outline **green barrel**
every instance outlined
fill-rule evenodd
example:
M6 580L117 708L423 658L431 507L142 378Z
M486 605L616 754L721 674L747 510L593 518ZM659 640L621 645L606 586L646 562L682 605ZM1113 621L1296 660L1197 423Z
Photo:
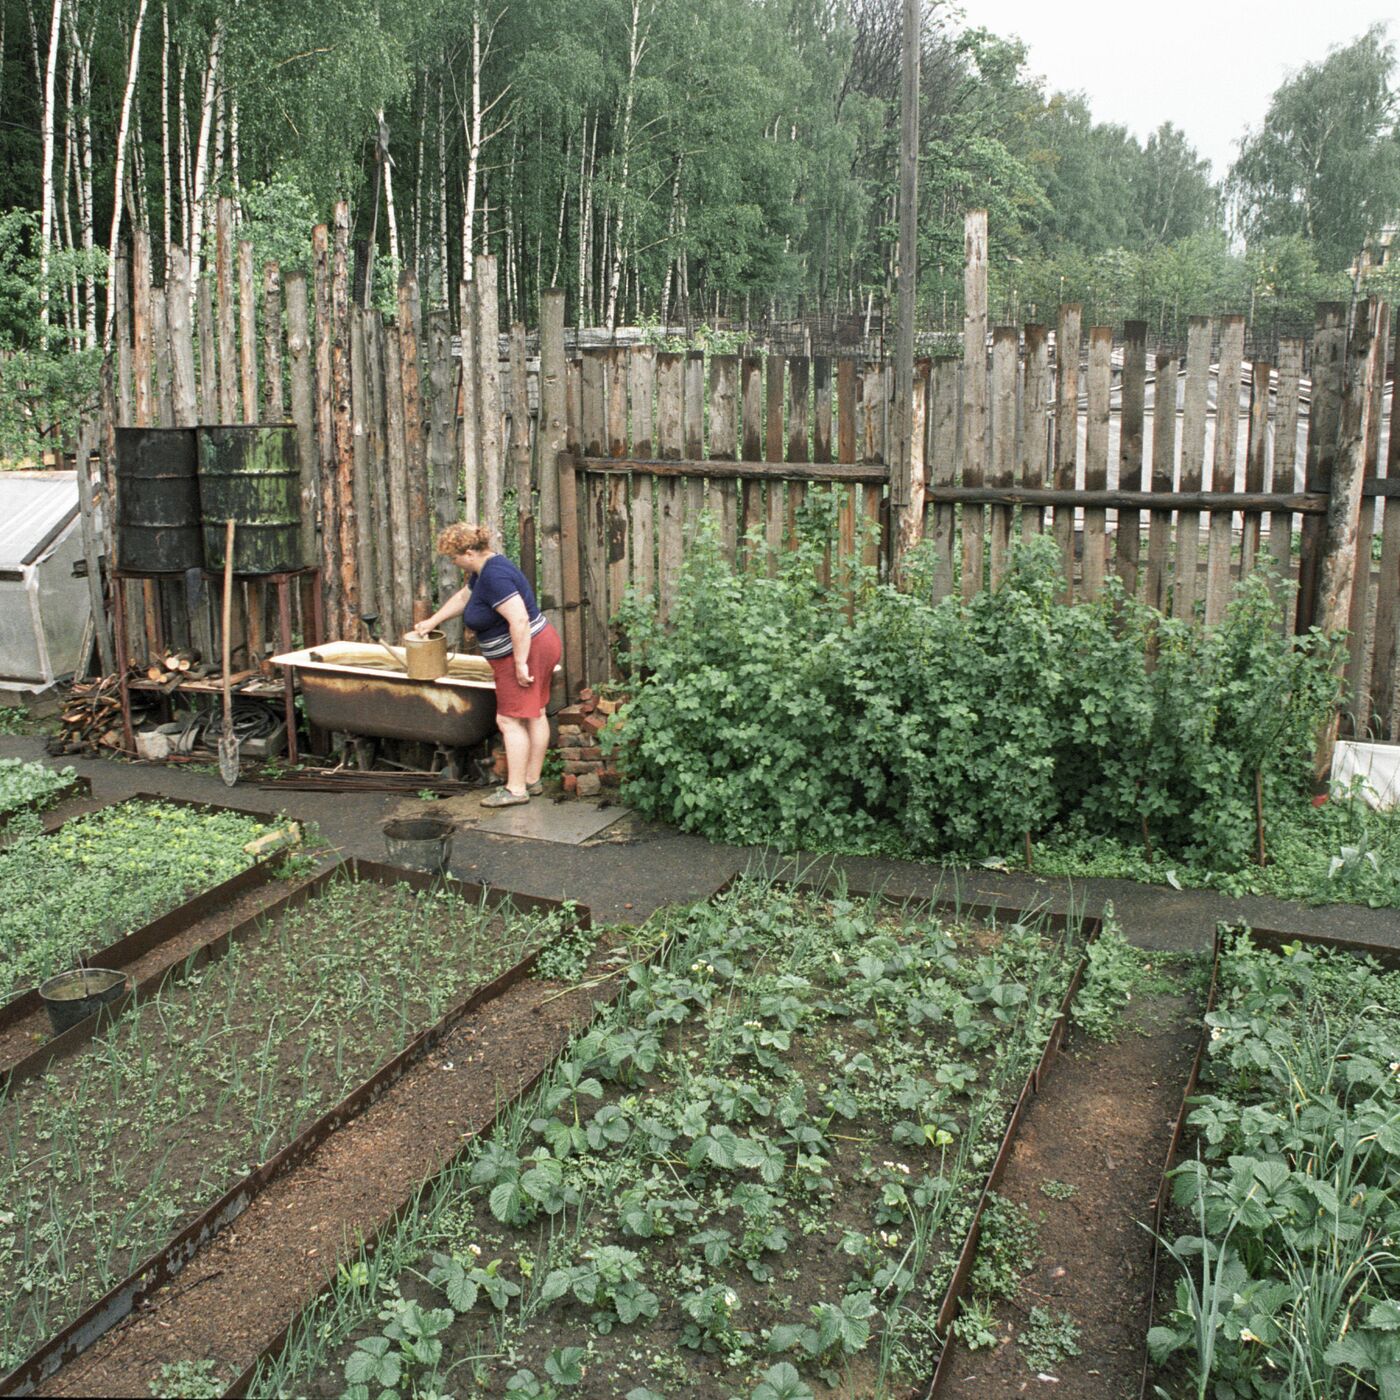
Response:
M194 429L141 427L116 429L116 468L117 500L115 539L118 568L136 573L178 572L201 567L204 561L201 533L201 510L196 461L196 442Z
M198 428L198 467L206 568L221 571L225 563L226 521L236 521L233 568L237 574L264 574L290 571L301 567L300 464L295 425L213 425Z

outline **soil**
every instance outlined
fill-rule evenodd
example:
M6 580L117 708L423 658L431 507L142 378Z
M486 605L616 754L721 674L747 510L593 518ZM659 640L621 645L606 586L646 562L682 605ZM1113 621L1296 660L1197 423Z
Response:
M1119 1037L1107 1046L1083 1040L1058 1060L1023 1120L998 1193L1025 1206L1039 1223L1040 1263L1023 1281L1016 1299L998 1306L996 1348L971 1352L954 1338L938 1393L941 1400L989 1400L993 1397L1041 1393L1063 1400L1138 1400L1143 1366L1151 1266L1151 1238L1144 1226L1159 1185L1174 1120L1200 1032L1194 1000L1180 992L1135 995ZM1058 1315L1067 1312L1080 1329L1079 1354L1040 1374L1029 1368L1015 1341L1036 1306ZM1066 1201L1050 1199L1039 1188L1049 1180L1076 1188Z
M490 1125L500 1105L514 1097L590 1017L596 995L587 989L559 996L559 983L527 979L462 1022L431 1054L358 1118L335 1133L300 1165L265 1189L239 1219L134 1315L40 1388L39 1395L149 1396L164 1364L207 1358L217 1362L219 1375L228 1382L251 1364L324 1284L426 1179L442 1170L467 1142Z

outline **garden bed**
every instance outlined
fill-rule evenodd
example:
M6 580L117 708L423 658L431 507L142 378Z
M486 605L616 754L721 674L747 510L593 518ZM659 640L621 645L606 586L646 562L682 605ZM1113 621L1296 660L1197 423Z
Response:
M518 1400L571 1386L577 1395L794 1396L820 1391L889 1396L926 1388L972 1247L967 1238L1023 1097L1057 1039L1081 944L1040 922L992 925L747 882L666 922L668 949L658 966L633 968L624 997L561 1061L535 1097L504 1117L490 1141L472 1146L415 1211L412 1250L401 1233L386 1244L401 1266L342 1281L298 1323L284 1352L243 1382L248 1393L377 1394L383 1386L476 1388Z
M1400 956L1391 948L1342 946L1320 938L1224 928L1217 935L1209 1008L1154 1211L1153 1313L1141 1393L1232 1394L1245 1399L1305 1394L1392 1398L1400 1371L1400 1201Z
M15 840L0 851L0 997L10 1003L49 976L85 961L96 961L127 935L160 924L196 893L209 890L217 900L219 886L250 869L257 859L243 848L266 830L268 815L140 795L64 821L47 832L35 828L19 832Z
M15 759L0 759L0 830L20 814L41 812L69 798L91 794L90 780L78 776L71 767L56 771L42 764Z
M347 863L326 872L187 960L180 976L42 1079L20 1086L0 1110L6 1153L0 1164L0 1188L13 1232L0 1256L0 1347L11 1365L37 1345L41 1348L0 1386L31 1385L120 1319L145 1291L174 1274L197 1246L242 1211L251 1195L311 1145L365 1106L475 1000L500 990L502 973L522 975L521 956L549 930L540 909L562 916L553 902L529 901L525 913L476 886L445 884L385 867Z

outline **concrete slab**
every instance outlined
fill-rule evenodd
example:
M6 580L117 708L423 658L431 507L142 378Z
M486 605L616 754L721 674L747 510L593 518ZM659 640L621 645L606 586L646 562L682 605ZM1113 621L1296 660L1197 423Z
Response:
M481 809L476 828L479 832L577 846L629 815L629 809L616 804L603 805L583 800L556 802L547 798L536 798L526 804L496 809L490 808Z

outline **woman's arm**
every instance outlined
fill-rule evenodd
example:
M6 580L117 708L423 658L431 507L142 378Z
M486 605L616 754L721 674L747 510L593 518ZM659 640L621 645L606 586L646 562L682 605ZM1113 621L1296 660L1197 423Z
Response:
M529 618L522 598L518 594L498 604L496 611L509 625L517 680L523 686L533 684L533 679L528 667L528 658L531 641Z
M444 621L462 614L470 598L472 589L469 583L449 597L435 614L414 626L411 630L422 634L439 627Z

